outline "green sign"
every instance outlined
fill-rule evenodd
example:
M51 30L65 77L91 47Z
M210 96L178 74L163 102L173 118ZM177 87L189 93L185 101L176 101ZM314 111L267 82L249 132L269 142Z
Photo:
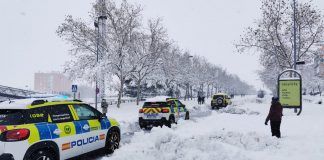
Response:
M285 107L300 107L301 105L301 81L299 80L294 79L292 80L279 80L279 95L280 103Z

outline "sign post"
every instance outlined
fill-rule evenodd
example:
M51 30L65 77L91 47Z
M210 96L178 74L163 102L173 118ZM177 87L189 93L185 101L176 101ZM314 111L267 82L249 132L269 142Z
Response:
M289 69L290 70L286 70L279 74L278 79L278 94L279 100L283 107L284 108L299 109L299 111L296 115L300 115L302 111L302 78L300 74L295 70ZM289 76L285 78L283 78L283 75L285 75L285 73L289 73Z
M77 89L78 88L77 85L72 85L72 90L74 97L73 95L73 99L76 99L76 95Z

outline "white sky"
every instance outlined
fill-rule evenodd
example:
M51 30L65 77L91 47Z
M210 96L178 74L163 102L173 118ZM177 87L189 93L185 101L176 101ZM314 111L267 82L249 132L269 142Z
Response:
M260 0L130 0L144 6L144 18L162 17L166 28L168 29L169 37L176 41L181 48L189 50L194 54L206 57L211 62L225 68L231 73L236 74L244 80L253 85L258 89L262 86L255 72L259 69L258 57L255 53L241 55L236 52L233 43L238 40L246 27L253 25L253 21L259 17ZM0 74L0 85L5 85L15 87L23 88L27 85L33 89L33 77L35 72L62 71L63 65L69 58L68 52L69 46L57 36L55 32L58 26L64 21L65 15L71 14L75 17L79 17L83 19L88 19L88 13L91 8L91 4L95 0L5 0L1 0L0 3ZM324 12L324 0L314 0L314 4Z

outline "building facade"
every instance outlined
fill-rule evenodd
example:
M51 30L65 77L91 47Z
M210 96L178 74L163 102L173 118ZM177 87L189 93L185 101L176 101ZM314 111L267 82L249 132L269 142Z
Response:
M64 74L57 72L52 72L48 73L35 73L34 76L34 90L38 92L55 94L70 93L71 91L71 87L72 83Z

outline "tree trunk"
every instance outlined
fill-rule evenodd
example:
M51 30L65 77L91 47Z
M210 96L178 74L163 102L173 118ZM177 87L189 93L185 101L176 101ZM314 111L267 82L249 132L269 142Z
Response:
M176 98L180 98L180 95L179 86L180 85L176 84Z
M201 85L203 96L204 97L205 97L204 88L204 83L201 84Z
M186 84L186 89L185 100L189 100L189 83Z
M140 98L141 90L141 84L140 86L141 82L139 79L137 82L137 98L136 105L139 105Z
M120 108L121 102L121 100L123 92L124 78L122 78L120 83L120 87L118 93L118 99L117 104L117 108Z
M212 85L211 88L211 97L214 93L214 89L213 91L214 87Z
M209 86L211 85L207 84L207 99L210 95L210 90Z
M190 86L190 91L191 101L193 99L192 88L192 86Z

